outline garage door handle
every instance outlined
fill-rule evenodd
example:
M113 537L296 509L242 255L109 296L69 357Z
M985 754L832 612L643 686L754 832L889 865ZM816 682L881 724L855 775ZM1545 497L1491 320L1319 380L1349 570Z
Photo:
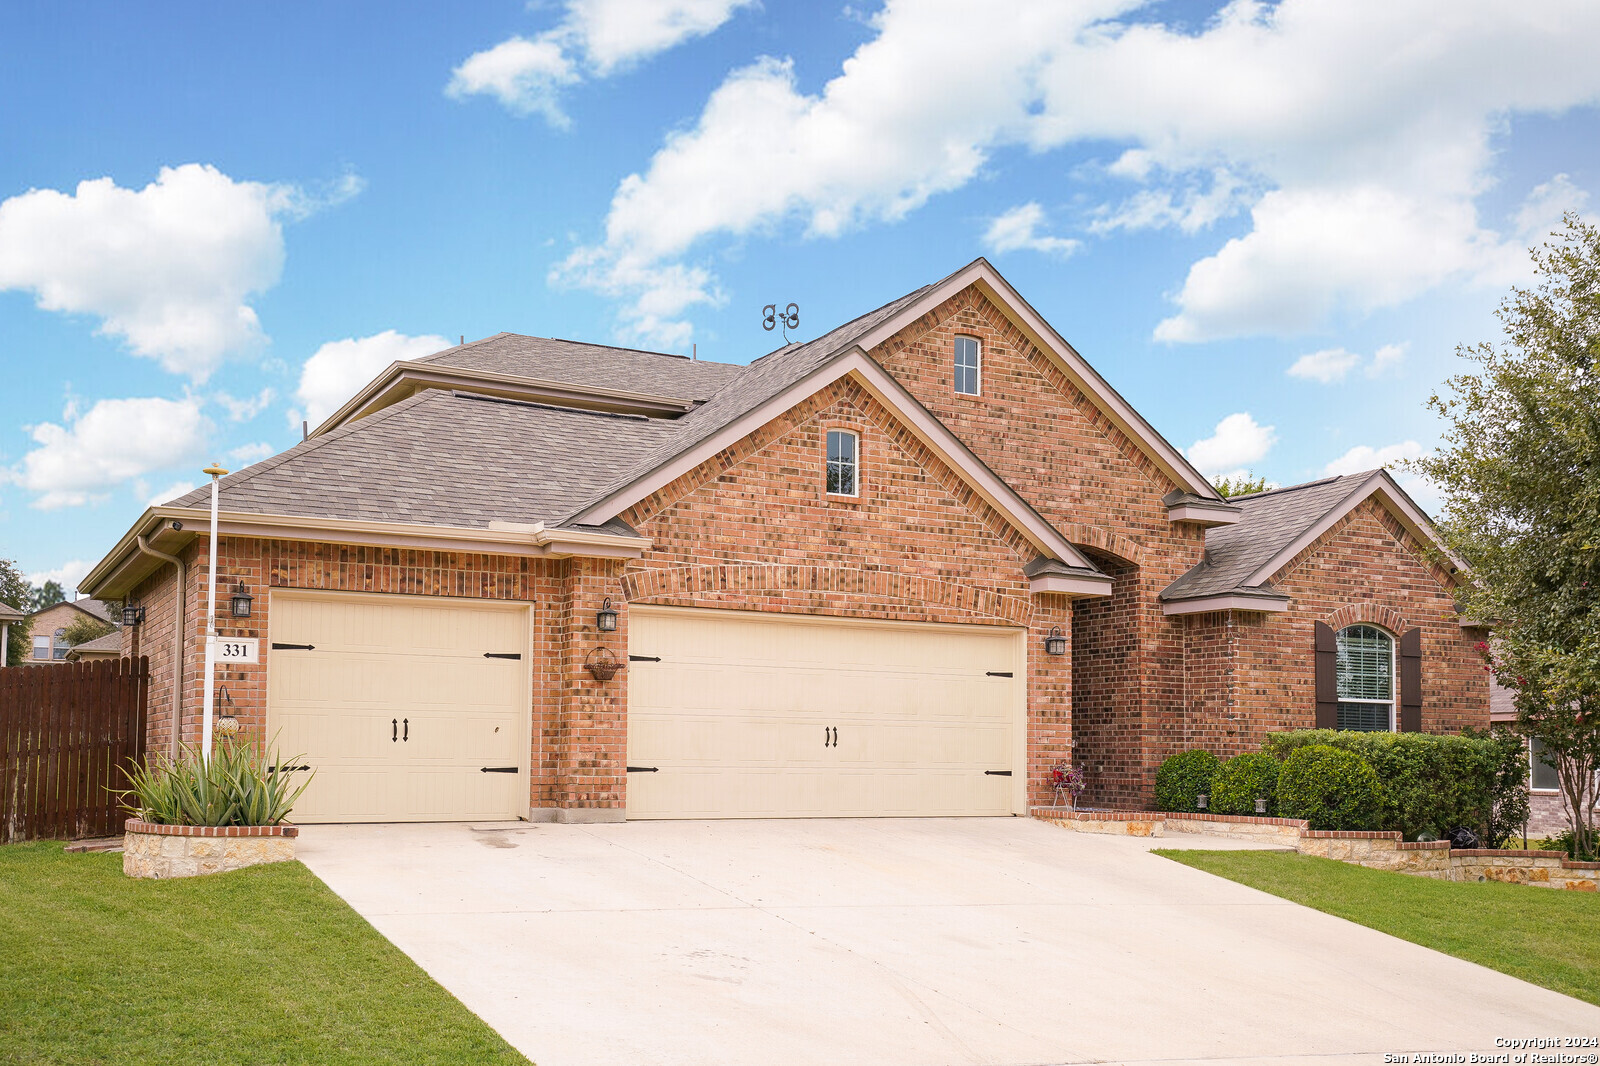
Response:
M627 766L626 771L630 773L639 772L659 772L659 767Z
M392 731L392 736L391 738L392 742L398 742L398 723L397 719L391 719Z
M491 652L484 653L484 657L489 658L517 660L521 659L521 653L496 653Z
M989 770L983 772L987 776L1012 776L1013 772L1009 770Z
M403 726L402 742L409 742L409 718L403 720L402 726Z
M273 642L271 645L271 650L314 650L315 645L309 644L302 644Z
M485 773L518 773L518 767L514 766L506 766L502 767L484 767L480 768L480 772Z
M1012 671L986 671L986 676L995 677L1001 677L1010 678L1014 676Z
M312 768L308 765L282 765L284 766L269 765L268 770L269 773L282 772L292 772L309 770Z

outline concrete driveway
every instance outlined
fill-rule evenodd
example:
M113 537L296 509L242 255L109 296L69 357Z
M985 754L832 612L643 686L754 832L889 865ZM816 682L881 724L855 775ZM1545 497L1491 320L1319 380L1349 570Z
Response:
M1600 1035L1597 1008L1150 855L1149 846L1228 846L1223 842L1183 836L1152 842L1075 834L1028 819L676 822L614 824L315 826L304 829L299 853L310 868L441 983L540 1066L592 1064L887 1064L1307 1061L1381 1063L1385 1052L1493 1050L1495 1037Z

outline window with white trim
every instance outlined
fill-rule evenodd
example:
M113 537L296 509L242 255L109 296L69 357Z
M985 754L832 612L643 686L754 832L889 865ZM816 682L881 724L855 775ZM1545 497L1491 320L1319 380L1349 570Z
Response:
M66 640L66 632L65 628L59 628L54 631L53 654L53 659L64 660L70 648Z
M1394 727L1394 687L1395 667L1393 638L1383 630L1371 625L1353 625L1339 631L1336 640L1336 670L1338 703L1337 728L1343 730L1366 731L1392 731Z
M1552 760L1547 762L1545 756L1546 748L1544 742L1535 736L1529 743L1531 768L1530 783L1532 789L1539 791L1558 791L1560 787L1558 772Z
M51 637L43 635L33 635L32 640L32 657L37 660L48 660L51 656Z
M826 483L826 492L834 495L857 496L859 489L859 443L857 433L841 430L829 430L827 434Z
M954 360L953 373L954 389L956 393L968 395L978 395L980 391L980 373L981 347L978 338L967 336L957 336L954 340Z

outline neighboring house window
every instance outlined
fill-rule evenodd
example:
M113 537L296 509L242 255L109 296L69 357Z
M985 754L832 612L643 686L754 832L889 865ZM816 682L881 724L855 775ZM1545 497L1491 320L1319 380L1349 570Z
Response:
M1339 631L1336 642L1336 658L1338 706L1338 728L1342 730L1371 731L1391 731L1393 727L1394 693L1394 643L1389 634L1371 625L1354 625Z
M826 486L829 494L853 496L858 495L859 479L858 437L855 433L831 429L827 434Z
M977 338L965 336L956 336L954 343L954 384L955 392L968 395L978 395L980 391L980 344Z
M66 632L65 628L59 628L54 631L53 650L53 659L65 659L67 653L70 648L66 641Z
M1558 773L1554 763L1544 760L1545 746L1543 741L1538 738L1530 738L1531 782L1532 789L1542 791L1558 791L1560 787Z
M32 639L33 649L32 658L42 660L49 659L51 655L51 640L48 636L36 635Z

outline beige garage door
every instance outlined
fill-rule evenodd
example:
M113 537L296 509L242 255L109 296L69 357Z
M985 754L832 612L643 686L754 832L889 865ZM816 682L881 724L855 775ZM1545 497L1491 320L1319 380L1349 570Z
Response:
M528 608L426 598L274 592L271 603L268 666L268 721L284 756L302 753L316 774L290 819L297 822L510 819L526 812L528 799Z
M630 611L628 818L811 817L1003 815L1022 811L1021 749L1025 693L1023 631L999 627L903 625L801 616L635 606Z

